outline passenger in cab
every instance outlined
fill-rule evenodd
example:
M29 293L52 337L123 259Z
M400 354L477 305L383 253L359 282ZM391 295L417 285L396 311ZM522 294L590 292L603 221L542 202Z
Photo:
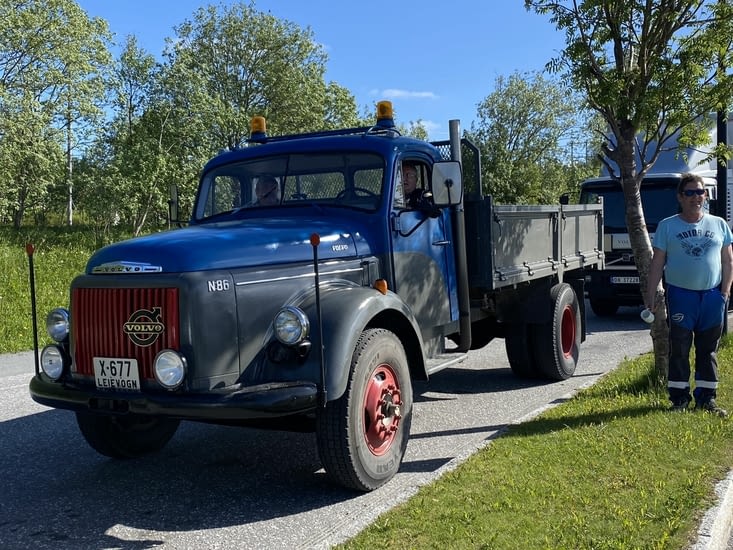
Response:
M279 181L273 176L269 175L259 176L255 186L255 191L256 199L251 206L272 206L280 204L280 194Z

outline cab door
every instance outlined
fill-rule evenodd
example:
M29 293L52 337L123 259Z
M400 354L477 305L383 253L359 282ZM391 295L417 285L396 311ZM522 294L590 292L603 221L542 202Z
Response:
M458 312L455 267L449 209L443 208L436 218L421 209L409 209L402 198L401 172L399 165L395 171L394 198L391 216L392 254L393 270L395 281L395 291L411 309L423 332L423 339L445 334L443 327L458 319ZM419 163L420 184L430 191L427 179L428 172L426 163Z

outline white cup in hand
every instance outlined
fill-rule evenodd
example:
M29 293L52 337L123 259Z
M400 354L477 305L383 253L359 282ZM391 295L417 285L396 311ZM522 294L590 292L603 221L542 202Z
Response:
M650 309L646 308L645 309L641 311L641 316L642 320L649 324L650 324L654 321L655 317L653 313Z

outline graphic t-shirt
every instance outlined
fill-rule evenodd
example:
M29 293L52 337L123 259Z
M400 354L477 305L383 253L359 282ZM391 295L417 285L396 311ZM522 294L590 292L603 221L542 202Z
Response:
M660 222L655 232L653 246L666 252L665 277L666 282L672 285L692 290L707 290L718 286L722 278L720 249L733 243L733 234L725 219L705 213L699 222L693 223L686 222L678 215L668 217Z

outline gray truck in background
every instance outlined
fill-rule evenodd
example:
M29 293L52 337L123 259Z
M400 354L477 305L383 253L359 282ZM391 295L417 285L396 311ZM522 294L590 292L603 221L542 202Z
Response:
M582 181L579 200L580 204L596 204L601 196L603 200L605 268L587 273L585 289L591 309L597 316L613 316L621 306L643 306L643 298L640 291L640 282L631 247L625 216L625 201L620 182L606 173L600 177ZM705 160L710 152L709 148L689 148L681 153L673 143L668 151L664 152L641 183L641 198L646 225L652 242L657 225L661 220L680 211L675 190L683 173L692 172L702 175L708 193L707 210L731 222L731 211L730 198L733 193L732 186L728 183L727 204L717 204L717 168L715 159ZM711 143L716 143L717 131L713 128Z

